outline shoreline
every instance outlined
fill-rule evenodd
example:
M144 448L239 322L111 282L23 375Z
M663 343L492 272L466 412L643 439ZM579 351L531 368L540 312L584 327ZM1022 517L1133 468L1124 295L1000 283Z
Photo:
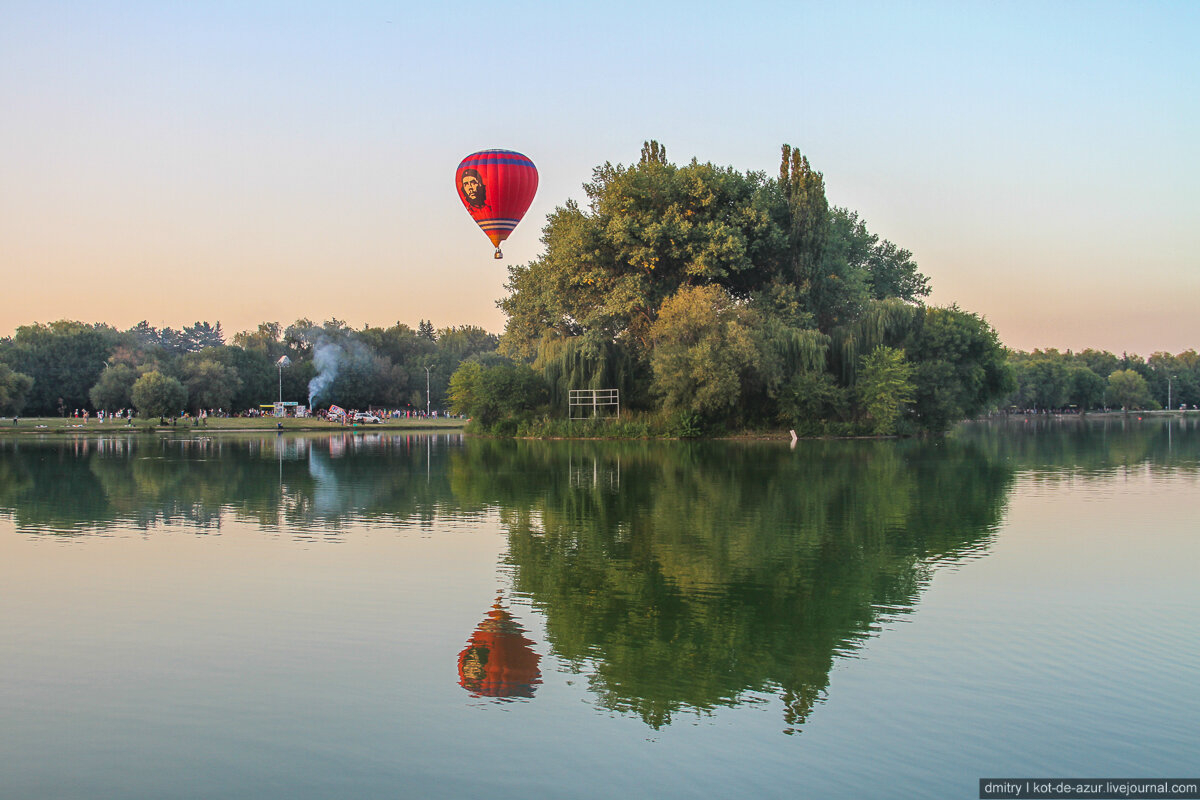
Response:
M379 423L346 425L314 419L274 418L209 418L205 424L177 421L175 425L135 419L132 425L125 422L84 422L75 418L19 418L15 426L12 417L1 417L0 422L0 438L29 438L41 436L158 435L231 434L373 432L426 432L463 431L469 420L446 418L398 419ZM1117 411L1099 411L1083 413L999 413L964 421L957 424L1028 422L1032 421L1079 422L1120 419L1164 419L1200 417L1200 410ZM790 431L764 430L733 433L699 439L739 441L789 441ZM831 438L874 439L905 437L903 436L800 436L797 440L815 440ZM611 437L550 437L583 440L606 440Z
M272 418L208 418L207 424L178 421L174 424L161 424L156 420L133 419L133 425L126 422L84 422L75 418L19 418L14 426L12 417L0 418L0 438L11 437L79 435L157 435L267 433L317 433L386 431L394 432L460 431L467 425L467 420L444 418L402 419L370 424L345 425L316 419Z

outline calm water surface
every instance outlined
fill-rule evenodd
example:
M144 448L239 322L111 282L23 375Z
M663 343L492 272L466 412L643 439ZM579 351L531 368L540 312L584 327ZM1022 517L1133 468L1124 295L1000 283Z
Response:
M1197 773L1198 672L1200 429L1196 419L1131 419L1089 423L1016 422L968 425L942 441L809 441L798 444L512 442L386 434L204 438L104 437L0 441L0 798L481 797L977 797L979 778L1003 776L1185 776Z

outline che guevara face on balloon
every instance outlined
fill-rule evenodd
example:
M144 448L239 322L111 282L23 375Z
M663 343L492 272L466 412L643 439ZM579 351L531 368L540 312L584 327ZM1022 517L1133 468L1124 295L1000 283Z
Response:
M463 195L472 212L483 209L486 205L486 188L478 171L472 168L468 168L463 171L461 178L461 187Z

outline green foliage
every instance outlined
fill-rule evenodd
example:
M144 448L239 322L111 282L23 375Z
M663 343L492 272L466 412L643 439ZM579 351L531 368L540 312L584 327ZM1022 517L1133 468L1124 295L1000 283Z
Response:
M902 411L915 399L915 388L912 382L913 366L906 360L904 351L880 345L869 354L863 357L856 388L859 404L867 416L873 433L886 435L895 433Z
M1072 386L1072 376L1068 373L1068 364L1054 353L1028 359L1019 363L1016 368L1016 379L1019 387L1017 404L1020 408L1043 410L1056 409L1067 405Z
M880 346L902 347L912 333L917 329L925 310L896 298L868 302L859 317L851 323L834 329L830 335L831 346L830 353L831 370L847 385L853 385L856 379L856 371L863 356L872 353Z
M466 361L456 370L450 381L450 400L453 413L468 415L482 426L490 426L504 419L512 420L517 416L527 414L545 403L548 393L544 379L529 366L511 361L506 361L488 366L476 361ZM510 435L516 432L515 419Z
M828 207L823 177L799 151L784 145L778 181L694 161L682 167L670 163L660 142L646 142L636 165L599 166L585 188L589 202L586 209L571 201L553 211L543 232L544 254L534 262L509 268L508 296L499 303L509 318L499 348L508 356L532 361L547 376L556 404L569 388L620 388L627 405L650 409L653 397L668 414L687 410L710 422L736 414L737 425L758 425L818 412L846 420L858 363L878 346L905 347L923 312L910 302L929 293L928 280L918 272L911 253L871 233L855 212ZM806 374L834 369L833 382ZM651 395L640 391L649 375Z
M587 213L572 201L553 211L543 232L544 254L531 264L511 268L507 286L511 294L499 304L509 317L501 348L509 355L532 358L545 334L566 337L592 333L604 339L623 342L638 358L648 345L649 331L663 302L685 285L717 283L735 297L745 297L769 281L787 247L779 195L760 173L744 174L695 161L681 168L665 162L665 151L648 144L648 156L631 167L607 164L595 169L592 182L584 186L590 202Z
M646 407L649 403L645 387L648 382L645 369L637 362L624 344L590 335L564 338L547 336L541 340L533 367L541 372L549 387L551 408L560 412L567 407L571 390L596 389L618 389L623 408Z
M131 388L131 401L141 417L165 417L178 415L184 408L187 401L187 391L182 383L157 371L150 371L140 377Z
M1102 407L1106 402L1119 405L1115 395L1108 392L1110 377L1117 372L1129 371L1145 380L1150 399L1137 397L1138 407L1172 406L1200 404L1200 359L1194 349L1174 355L1158 351L1146 359L1126 353L1119 357L1109 352L1090 349L1077 353L1047 349L1009 354L1009 362L1016 372L1018 388L1006 401L1006 405L1021 409L1054 410L1064 409L1086 411ZM1120 386L1132 381L1124 376L1116 380Z
M38 323L18 328L4 359L14 371L30 376L34 382L26 397L27 412L37 415L57 414L61 403L65 409L84 408L88 406L90 389L96 382L109 354L120 338L120 334L110 327L63 320L45 325Z
M458 468L480 503L500 498L515 589L545 612L547 643L560 660L584 673L602 707L641 718L651 728L741 700L743 691L777 693L787 731L795 732L821 700L837 653L860 647L883 607L911 607L929 576L928 564L952 561L984 546L1001 513L1014 470L971 445L952 441L912 442L804 442L799 453L711 442L606 444L495 443L469 448Z
M752 314L743 312L742 316L751 324L757 353L756 370L753 376L770 400L778 396L782 386L794 375L823 371L827 362L830 343L829 337L815 330L791 327L769 313L756 310ZM744 386L744 394L751 395L756 385Z
M1006 362L1006 354L994 330L982 317L954 308L925 308L904 347L909 359L915 365L916 413L922 426L930 430L944 430L957 421L974 417L1010 393L1017 386L1012 371Z
M6 364L0 361L0 412L4 413L19 414L23 409L27 398L34 384L34 378L13 370Z
M214 348L202 352L202 357L219 363L236 375L237 380L232 383L233 392L227 404L217 403L204 406L228 411L255 408L278 398L281 381L283 399L303 402L307 397L307 382L312 376L311 361L306 361L298 356L281 373L276 364L278 358L289 353L281 352L282 342L276 347L242 349L239 345ZM279 327L277 323L271 323L275 328Z
M1086 349L1077 356L1079 360L1101 378L1105 379L1120 366L1120 359L1110 352L1091 349Z
M824 423L830 420L845 420L850 414L849 390L839 385L832 374L825 372L803 372L793 376L781 391L779 398L779 420L806 435L821 435L830 432Z
M1067 368L1068 394L1069 404L1082 412L1100 407L1103 403L1107 386L1106 381L1087 366L1077 365L1072 365Z
M137 370L127 364L118 363L102 371L99 378L88 394L94 408L110 411L126 408L131 405L131 389L138 376Z
M278 398L307 403L310 383L325 366L331 366L321 399L351 407L425 405L426 366L430 367L430 386L435 403L442 404L450 375L462 360L494 352L499 338L475 326L448 327L427 338L399 323L391 328L350 329L343 321L332 319L319 326L303 318L284 329L278 322L262 322L255 330L236 333L232 345L224 345L221 326L200 322L177 331L165 327L161 332L144 321L122 333L108 326L65 321L21 327L12 339L0 339L0 361L35 380L26 410L42 415L64 413L87 407L115 409L131 404L129 393L138 374L154 371L181 381L190 393L185 407L243 411ZM276 362L285 355L291 363L281 370Z
M236 333L232 342L238 349L262 354L269 362L274 363L282 356L287 354L287 348L282 339L283 333L282 326L277 322L265 322L259 324L255 332L247 331Z
M717 285L685 287L664 303L650 332L654 346L651 358L654 391L662 400L664 410L669 413L688 413L711 419L732 409L739 404L745 375L756 368L759 352L755 344L749 312L735 305L729 295Z
M193 411L204 409L228 409L232 407L233 398L241 390L241 382L236 369L202 354L184 359L180 369L184 385L187 390L187 407Z
M581 439L638 439L662 436L665 432L655 419L645 414L623 414L620 418L572 420L547 415L535 418L531 417L517 421L515 433L517 437L558 439L562 438Z
M817 319L822 330L828 330L839 315L850 310L841 307L854 292L852 287L839 286L839 282L844 283L845 276L830 273L826 268L826 249L830 235L831 222L822 174L812 169L807 157L786 144L782 146L779 186L785 201L788 218L787 231L791 277L805 297L808 309Z
M703 433L703 424L700 416L695 413L684 410L680 410L673 415L669 435L678 438L697 438Z
M1142 376L1132 369L1115 370L1108 376L1108 397L1110 402L1126 411L1149 408L1156 405L1150 395L1148 384Z

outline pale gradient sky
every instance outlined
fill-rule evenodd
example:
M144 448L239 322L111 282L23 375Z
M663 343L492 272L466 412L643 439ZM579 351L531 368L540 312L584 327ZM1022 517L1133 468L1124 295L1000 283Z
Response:
M796 145L824 175L830 201L859 211L873 231L911 250L935 289L931 299L986 315L1008 346L1179 352L1200 342L1200 3L959 3L566 3L226 2L0 2L0 336L23 324L69 318L128 327L145 318L156 326L220 321L228 336L264 321L341 318L356 327L431 319L436 326L475 324L499 333L505 265L536 258L546 214L580 191L598 163L636 161L643 139L659 139L677 164L692 159L776 174L781 143ZM520 150L539 164L538 197L499 261L456 197L452 174L463 155L493 146Z

